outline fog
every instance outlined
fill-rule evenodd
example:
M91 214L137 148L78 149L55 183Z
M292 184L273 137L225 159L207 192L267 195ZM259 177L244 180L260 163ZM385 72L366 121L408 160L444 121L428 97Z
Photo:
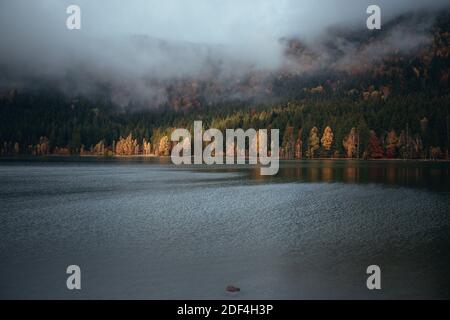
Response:
M377 1L355 0L188 0L99 0L95 1L83 0L2 0L0 4L0 87L30 87L49 80L57 83L65 92L92 94L101 85L107 84L117 95L134 96L142 100L158 104L167 99L163 83L176 79L214 79L218 81L227 81L244 76L250 72L275 72L281 68L289 66L301 72L303 67L299 59L294 67L285 55L286 45L281 39L301 39L322 53L322 64L333 64L338 68L343 68L367 55L380 56L392 42L409 50L417 44L429 41L426 32L427 23L403 30L397 30L386 36L387 42L379 41L362 53L350 43L340 42L341 49L349 53L337 62L320 46L320 40L330 36L328 31L336 26L364 30L367 16L366 9L369 4L377 4L381 7L383 24L401 14L421 9L434 10L447 5L448 0L381 0ZM81 30L68 30L65 23L67 18L66 9L71 3L81 7Z

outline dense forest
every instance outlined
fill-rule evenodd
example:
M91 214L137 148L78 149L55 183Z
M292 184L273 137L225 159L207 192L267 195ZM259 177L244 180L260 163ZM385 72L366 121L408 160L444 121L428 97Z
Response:
M60 154L131 155L168 155L171 147L170 134L174 128L192 128L194 120L202 120L206 130L210 127L222 130L229 128L280 128L281 156L285 158L321 157L414 158L443 158L448 149L449 109L450 96L432 97L418 93L413 95L394 97L383 100L362 100L357 98L307 99L274 106L248 107L238 105L225 106L218 111L214 108L184 114L171 110L133 111L112 111L111 107L97 103L94 108L90 102L81 100L67 101L63 96L45 95L14 94L6 105L2 106L2 119L1 136L3 140L2 155L30 154L35 155Z
M431 31L432 41L408 53L394 50L379 60L372 60L362 67L361 63L342 69L327 67L309 72L300 73L285 69L276 74L249 76L245 81L245 89L258 88L254 97L208 100L201 89L208 85L189 78L167 87L168 99L160 106L120 106L112 102L107 93L96 96L68 96L50 83L41 85L38 89L8 88L0 92L0 151L2 156L29 155L169 155L173 144L170 140L170 133L175 128L192 128L194 120L202 120L205 127L223 130L230 128L280 129L280 156L287 159L335 157L356 158L448 159L449 150L450 100L449 80L450 70L450 15L444 14L433 24ZM305 56L317 57L297 39L286 39L286 54L303 61ZM354 33L345 36L363 49L371 39L362 42Z

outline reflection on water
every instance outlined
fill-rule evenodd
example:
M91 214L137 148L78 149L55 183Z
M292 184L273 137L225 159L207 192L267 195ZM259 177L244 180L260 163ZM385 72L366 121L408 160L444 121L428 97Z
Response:
M113 164L120 165L135 164L160 165L183 170L207 172L240 173L240 181L243 173L251 180L265 182L291 182L296 181L301 182L322 183L320 182L333 183L337 182L365 184L372 183L399 186L416 187L443 190L450 190L450 162L440 161L413 161L391 160L374 160L370 161L356 160L322 160L280 161L280 168L277 176L260 176L260 167L249 165L184 165L176 166L172 164L170 157L121 157L115 158L93 157L56 157L38 158L28 158L10 159L0 158L0 164L4 163L9 165L20 164L28 165L33 164L58 163Z
M321 182L333 183L331 182L355 183L363 184L370 183L377 183L395 186L419 187L444 190L450 190L450 163L446 162L427 162L379 161L324 160L323 160L315 160L311 161L284 161L280 163L280 169L276 179L284 181L295 181L316 183ZM273 180L273 177L265 177L259 175L259 169L254 168L250 174L254 179Z

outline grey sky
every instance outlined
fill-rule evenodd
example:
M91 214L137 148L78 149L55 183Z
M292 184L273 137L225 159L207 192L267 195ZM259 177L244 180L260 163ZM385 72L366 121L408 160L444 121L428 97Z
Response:
M366 9L369 4L381 5L383 22L396 15L420 8L430 9L446 5L449 0L243 0L48 0L0 0L0 67L7 65L17 78L28 75L41 76L56 76L64 74L70 66L81 65L100 78L120 77L130 80L142 77L150 73L156 76L166 78L189 75L199 76L204 72L205 61L212 55L221 61L225 74L228 66L241 66L250 65L254 68L273 70L281 65L283 57L279 39L283 37L300 37L306 39L313 39L328 27L336 24L347 25L363 28L367 17ZM82 31L70 31L65 28L66 8L70 4L80 5L82 12ZM129 41L132 35L144 35L154 39L161 39L177 45L162 49L160 45L148 45L143 49ZM204 46L196 49L182 43L195 43Z

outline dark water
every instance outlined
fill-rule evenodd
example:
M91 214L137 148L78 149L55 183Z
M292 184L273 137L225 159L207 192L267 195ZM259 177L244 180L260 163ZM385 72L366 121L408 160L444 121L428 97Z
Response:
M450 163L326 161L283 162L278 177L260 177L258 169L246 167L209 167L181 168L170 165L167 159L128 159L104 161L94 160L55 159L48 161L0 161L0 298L57 298L230 299L375 298L450 298ZM82 273L82 291L74 292L66 289L66 267L72 264L80 265ZM366 267L373 264L380 265L382 272L382 290L374 292L366 288ZM226 294L225 287L230 284L237 285L243 290L237 295Z

